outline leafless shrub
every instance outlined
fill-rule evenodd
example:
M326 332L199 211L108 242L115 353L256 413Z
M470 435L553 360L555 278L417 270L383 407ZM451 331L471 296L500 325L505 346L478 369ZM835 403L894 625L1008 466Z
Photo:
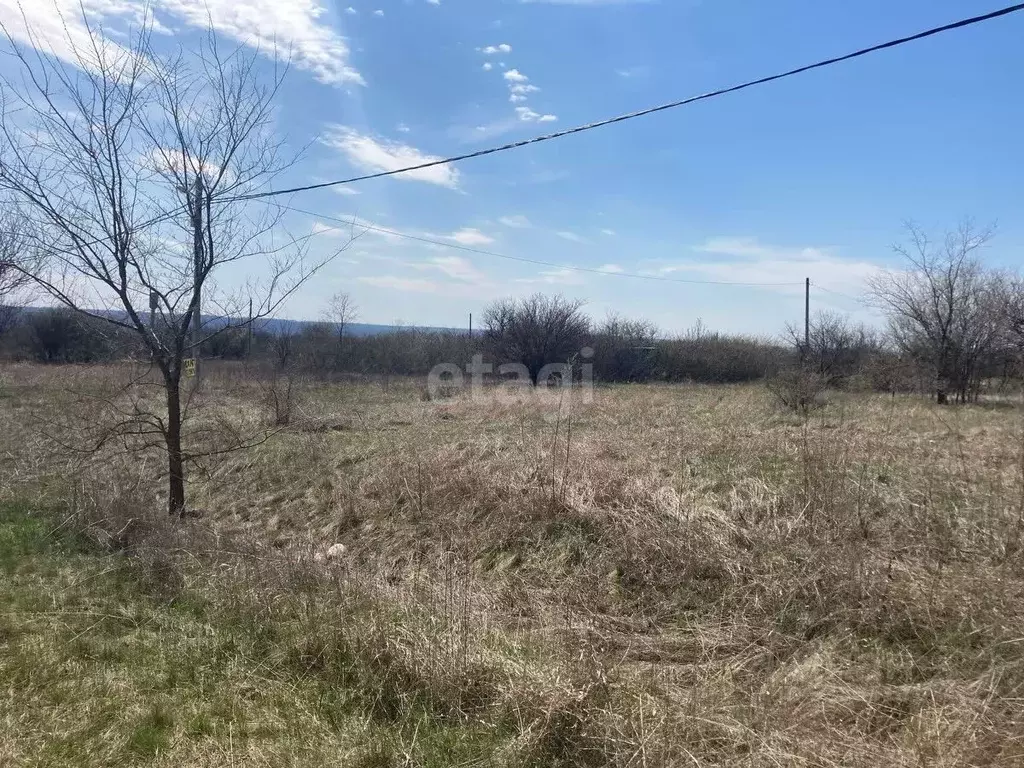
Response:
M816 370L795 366L791 366L780 371L766 380L766 386L780 405L787 409L805 414L825 405L823 396L828 387L828 378Z
M295 375L288 373L279 373L275 372L259 382L261 403L266 413L269 424L274 427L283 427L292 425L297 417L300 408L301 396L300 392L302 385Z
M588 343L591 329L589 319L582 313L583 301L566 299L562 296L548 296L536 294L525 299L497 301L488 307L483 316L484 340L498 363L517 363L526 367L532 384L539 384L537 378L544 366L568 361Z

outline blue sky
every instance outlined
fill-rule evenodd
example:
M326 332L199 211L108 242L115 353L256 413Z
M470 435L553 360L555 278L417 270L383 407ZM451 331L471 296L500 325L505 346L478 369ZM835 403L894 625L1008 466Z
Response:
M856 297L870 272L894 264L890 248L908 217L938 231L967 216L999 225L986 257L991 263L1016 267L1024 244L1022 161L1024 13L763 87L592 132L440 169L293 196L286 203L321 214L359 221L447 243L562 264L696 280L815 284ZM425 157L461 153L700 93L992 9L993 0L861 0L857 2L702 0L340 0L151 0L158 23L177 34L162 37L159 45L188 44L207 17L225 38L291 45L293 63L280 100L279 129L292 146L310 146L281 184L299 184L384 170ZM583 298L596 318L610 311L653 320L670 333L696 323L720 330L773 334L802 316L802 286L694 285L582 273L515 262L367 231L288 304L283 315L315 319L333 292L350 292L364 322L462 325L494 298L543 290ZM313 249L334 249L350 230L326 219L290 213L292 231L317 231ZM115 32L143 7L134 0L88 0L85 8ZM814 291L813 306L870 318L872 314L843 296ZM43 1L29 9L30 22L46 30L56 15ZM11 24L15 0L0 0L0 18Z

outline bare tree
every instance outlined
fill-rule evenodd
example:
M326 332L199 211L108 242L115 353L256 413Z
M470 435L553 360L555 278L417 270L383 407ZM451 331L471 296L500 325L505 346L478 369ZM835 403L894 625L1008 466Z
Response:
M274 103L285 69L276 65L269 80L257 76L255 53L221 51L211 30L196 53L161 57L151 44L150 27L145 24L127 40L109 41L84 17L88 39L67 38L68 61L46 55L38 39L26 50L7 35L18 74L0 81L0 187L11 196L46 266L26 273L54 299L77 312L136 333L164 384L166 411L133 411L126 423L140 438L153 440L167 451L170 513L185 512L185 465L192 457L182 431L196 387L182 387L185 364L211 336L243 324L243 303L255 296L254 317L266 317L326 260L307 261L304 243L281 233L279 213L263 203L246 201L246 196L261 190L288 164L274 130ZM248 273L261 275L232 291L214 281L223 266L256 261ZM200 304L212 308L211 317L200 317Z
M358 308L348 293L338 292L331 297L326 308L322 314L324 320L334 328L340 347L343 343L344 337L349 325L358 318Z
M892 341L901 352L928 365L934 375L936 401L944 404L952 393L960 403L976 397L980 362L1005 335L1007 317L1001 276L985 270L976 254L993 236L993 228L977 229L971 221L965 221L954 231L948 232L940 242L933 242L923 230L908 223L909 245L894 245L894 250L906 261L905 271L888 271L868 280L869 293L875 305L887 314Z
M861 325L854 325L847 316L834 312L819 312L811 320L809 330L809 348L805 349L804 328L787 324L786 339L800 351L805 365L809 365L825 387L836 387L857 372L879 345L875 333Z
M590 334L590 320L581 312L584 302L563 297L537 294L521 300L506 299L491 304L484 312L483 320L485 341L499 363L508 362L520 363L527 369L532 383L536 385L542 368L546 365L566 362L584 346Z
M329 301L327 307L322 314L324 321L333 329L336 339L334 358L334 366L336 370L341 368L345 363L347 352L345 340L345 335L349 325L358 318L358 308L347 292L338 292L333 295Z

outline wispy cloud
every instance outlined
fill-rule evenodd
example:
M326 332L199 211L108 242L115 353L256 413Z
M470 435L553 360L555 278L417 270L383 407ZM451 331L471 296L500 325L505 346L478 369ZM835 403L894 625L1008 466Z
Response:
M433 257L419 261L401 261L401 266L415 271L440 273L444 277L437 279L414 277L395 273L376 276L365 276L357 278L360 282L377 287L401 291L478 298L496 293L501 287L464 257L446 255Z
M525 215L513 215L509 216L503 216L498 219L499 223L507 227L514 228L528 228L532 226L530 221Z
M102 21L105 27L117 31L117 22L137 24L148 16L155 24L158 31L165 31L176 22L201 30L211 26L219 33L255 48L269 56L290 56L295 67L311 72L319 81L330 84L364 84L364 78L349 64L350 50L346 41L327 21L330 16L329 9L316 0L247 0L243 5L236 0L89 0L80 5L79 0L36 0L20 4L13 0L0 0L0 20L18 42L31 44L30 30L36 33L38 42L54 55L69 61L74 59L72 46L82 47L88 40L88 32L82 17L83 9L93 22Z
M327 128L321 140L326 145L341 152L353 165L368 171L393 171L405 167L414 166L440 160L438 156L426 154L409 145L389 141L359 132L349 127L337 125ZM399 179L420 181L454 189L458 187L459 171L449 165L440 165L398 175Z
M514 281L523 284L575 285L582 284L584 281L581 272L567 268L559 268L561 269L546 270L540 271L537 277L525 278L520 278Z
M515 103L526 101L528 94L540 91L538 87L531 84L518 83L510 87L510 102Z
M383 275L381 276L363 276L356 278L359 282L376 287L402 291L428 293L440 293L442 289L441 285L434 280L402 277L394 275Z
M337 217L338 221L328 223L318 220L312 224L312 234L330 237L342 237L351 238L367 236L377 237L392 242L398 242L402 240L400 236L387 231L381 231L380 224L355 215L342 215Z
M494 243L494 238L485 234L478 229L472 228L464 228L444 237L461 245L470 246L488 245Z
M561 238L572 242L581 243L586 242L585 238L571 231L559 231L555 234Z
M497 45L490 45L477 49L485 55L492 55L500 53L510 53L512 50L512 46L506 43L502 43Z
M650 74L650 67L645 65L640 65L631 67L617 69L616 74L620 77L626 79L645 77Z
M714 256L713 260L697 259L663 265L649 273L661 275L684 275L706 280L776 284L783 283L782 290L800 291L806 277L824 287L857 292L867 278L880 272L880 265L858 259L848 259L835 254L831 249L818 247L790 247L767 244L753 237L715 237L691 248L694 254Z
M702 243L692 247L697 252L745 258L775 258L815 260L826 254L823 249L810 247L794 248L763 244L755 237L714 237L706 240Z
M467 259L459 256L438 256L419 262L413 262L408 265L414 268L424 270L436 270L454 280L477 285L483 285L489 283L488 277Z

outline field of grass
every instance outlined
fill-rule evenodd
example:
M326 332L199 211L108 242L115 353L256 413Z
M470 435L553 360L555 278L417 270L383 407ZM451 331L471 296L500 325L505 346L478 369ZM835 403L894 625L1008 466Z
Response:
M1024 412L1016 402L941 408L918 398L835 392L809 416L783 411L763 386L599 386L593 397L490 393L427 401L417 381L300 382L288 426L271 428L244 450L211 455L189 467L194 519L167 521L158 451L126 451L123 439L80 453L98 423L157 399L160 392L142 384L112 398L123 370L26 366L0 367L0 765L723 766L1013 766L1024 762ZM268 424L265 384L229 368L211 373L195 403L195 443L215 446L223 433L252 433Z

